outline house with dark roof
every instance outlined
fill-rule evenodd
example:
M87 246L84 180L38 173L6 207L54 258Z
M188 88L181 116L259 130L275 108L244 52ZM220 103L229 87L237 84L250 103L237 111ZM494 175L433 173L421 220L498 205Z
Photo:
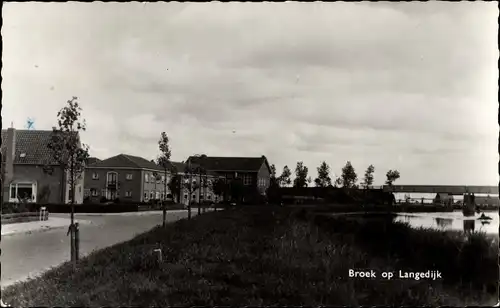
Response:
M102 201L103 197L107 200L112 200L119 199L126 202L147 202L153 200L172 200L186 204L189 200L188 190L184 187L179 187L179 191L171 192L168 186L165 192L165 180L168 184L174 174L179 177L179 183L185 183L190 177L194 185L199 179L199 175L193 172L189 177L186 172L186 164L179 162L170 162L172 166L167 171L166 177L163 168L159 166L154 162L141 157L124 154L120 154L104 160L93 163L86 167L85 189L85 196L92 202L97 202ZM205 198L208 200L216 200L217 198L210 189L203 188L192 191L193 195L191 201L199 202Z
M151 199L160 199L164 191L164 184L165 178L161 168L153 162L141 157L124 154L120 154L104 160L100 160L86 166L85 191L85 198L89 199L93 202L98 202L104 198L107 200L112 200L119 199L125 201L138 202L147 201Z
M221 177L218 173L208 170L202 169L200 165L192 163L176 162L171 162L172 167L171 168L172 173L179 177L179 182L182 184L178 192L174 192L173 195L175 201L186 205L190 202L194 203L211 202L217 203L222 201L222 196L220 196L215 193L213 188L216 180ZM192 184L192 191L188 190L190 180Z
M59 164L53 159L51 150L48 147L52 134L52 130L17 130L14 128L10 128L1 131L2 175L3 198L5 202L18 202L20 198L27 198L30 202L45 203L69 203L70 200L71 188L68 181L69 177ZM75 203L83 203L83 190L84 174L76 181Z
M216 157L203 155L199 156L190 156L185 163L199 165L204 169L217 175L224 178L228 184L237 180L242 184L242 188L240 192L240 196L231 196L231 191L228 192L227 198L230 200L235 198L239 201L251 203L258 202L266 195L266 191L270 184L271 169L267 159L264 155L260 157Z

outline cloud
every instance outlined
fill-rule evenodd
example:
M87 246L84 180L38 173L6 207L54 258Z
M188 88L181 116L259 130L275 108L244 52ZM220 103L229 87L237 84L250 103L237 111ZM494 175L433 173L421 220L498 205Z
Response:
M498 100L497 7L492 3L368 3L296 3L96 3L7 3L3 11L3 120L21 127L28 116L36 118L36 128L50 128L55 122L55 114L73 94L79 97L89 126L84 138L95 155L104 158L123 152L151 159L157 155L157 140L163 130L171 137L173 159L182 160L194 153L213 155L266 156L280 168L303 160L312 174L323 159L337 172L350 159L360 174L370 163L376 166L376 181L383 182L386 170L396 168L402 172L401 184L493 184L497 182Z

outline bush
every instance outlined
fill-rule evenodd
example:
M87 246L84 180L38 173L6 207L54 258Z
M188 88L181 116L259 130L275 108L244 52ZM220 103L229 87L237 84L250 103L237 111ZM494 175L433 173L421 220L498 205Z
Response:
M10 203L4 203L2 207L2 213L5 214L17 213L32 212L38 212L40 209L41 205L34 203L12 203L8 202Z

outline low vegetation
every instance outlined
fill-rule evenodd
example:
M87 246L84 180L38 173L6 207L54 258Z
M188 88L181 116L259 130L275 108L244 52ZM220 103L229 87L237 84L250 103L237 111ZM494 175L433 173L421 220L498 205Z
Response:
M80 261L76 271L67 263L46 273L39 278L8 287L2 293L2 300L13 306L96 306L241 305L329 305L346 306L373 305L396 306L448 305L453 306L476 305L492 305L497 296L495 287L498 280L497 251L483 236L475 235L463 241L458 234L433 231L414 230L403 224L393 222L390 215L382 219L340 218L310 215L306 210L295 210L279 207L244 207L209 213L187 220L182 220L163 228L158 227L131 240L94 253ZM382 271L441 270L444 280L411 280L357 279L348 277L349 268ZM159 262L153 251L156 247L162 249L163 262Z
M74 209L75 213L112 213L131 212L155 210L161 210L162 208L160 202L151 202L147 203L143 202L140 203L122 202L116 203L93 203L75 204ZM4 203L2 207L2 214L34 212L40 211L41 207L45 207L48 212L53 213L71 213L71 205L67 204L49 203L45 204L39 203ZM185 208L183 204L178 204L167 200L166 205L166 210L179 210Z

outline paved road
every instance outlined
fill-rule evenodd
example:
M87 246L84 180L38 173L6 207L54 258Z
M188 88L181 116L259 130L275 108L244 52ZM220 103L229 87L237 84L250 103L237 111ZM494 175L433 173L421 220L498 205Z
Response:
M39 274L52 266L56 266L70 259L70 247L69 238L66 234L67 228L62 228L28 234L18 234L2 237L1 244L1 288L5 287L17 281ZM86 255L96 249L100 249L131 239L136 235L147 231L157 225L162 223L162 212L147 215L135 216L92 216L83 214L76 216L76 220L86 220L92 223L88 225L81 225L80 230L81 241L80 246L81 255ZM170 222L187 217L187 212L169 212L166 219ZM68 217L68 214L51 214L51 216ZM192 211L194 217L197 211Z

